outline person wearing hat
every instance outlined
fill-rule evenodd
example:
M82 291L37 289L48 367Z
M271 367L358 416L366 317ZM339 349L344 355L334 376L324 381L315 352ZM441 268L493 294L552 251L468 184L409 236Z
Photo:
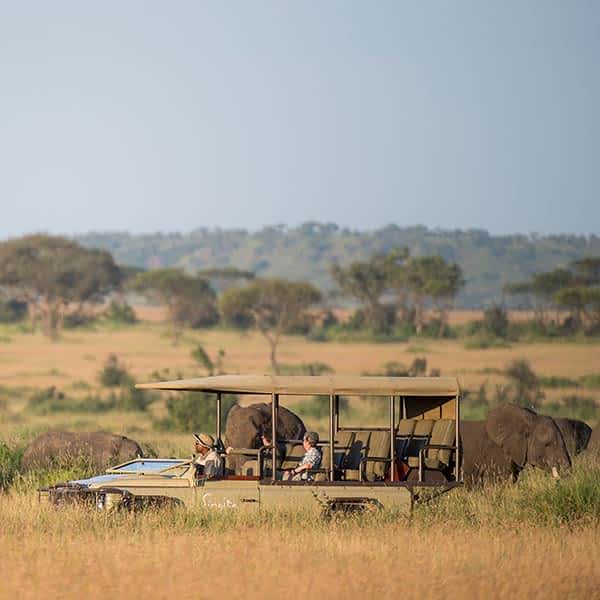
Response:
M319 469L322 461L322 455L321 451L317 446L319 439L318 433L314 432L305 432L303 439L303 445L305 453L302 459L297 467L290 470L284 471L282 480L306 480L313 481L313 476L308 470Z
M211 435L202 432L193 434L195 442L195 450L198 455L194 462L202 477L206 479L223 476L223 460L215 450L215 440Z

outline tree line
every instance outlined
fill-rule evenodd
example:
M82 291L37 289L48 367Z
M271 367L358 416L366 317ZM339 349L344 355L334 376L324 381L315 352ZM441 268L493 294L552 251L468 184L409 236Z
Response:
M270 348L270 360L273 371L278 372L277 350L283 333L314 333L315 329L344 331L359 330L375 336L393 336L400 330L405 336L425 334L440 337L449 335L448 315L465 281L461 267L437 255L413 257L408 248L396 248L385 254L375 254L369 260L330 265L331 275L337 286L336 294L325 296L314 284L279 278L256 277L253 272L230 267L200 271L192 274L176 268L143 269L119 266L108 251L87 248L74 241L57 236L32 235L0 243L0 286L6 301L24 303L32 328L39 326L49 337L58 338L67 316L85 312L110 297L113 315L127 314L124 294L136 292L166 307L176 344L184 327L210 327L221 323L240 329L256 328L265 338ZM512 294L529 294L536 300L536 317L545 322L550 308L568 310L568 326L572 332L582 327L587 332L597 331L600 323L600 257L573 261L568 268L539 274L506 290ZM348 321L340 322L332 309L332 303L338 304L350 300L354 309ZM502 323L502 315L491 314L495 324Z

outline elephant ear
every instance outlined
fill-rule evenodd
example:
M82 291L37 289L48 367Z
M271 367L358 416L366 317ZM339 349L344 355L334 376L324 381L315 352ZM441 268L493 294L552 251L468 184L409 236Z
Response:
M508 457L521 468L526 464L527 456L528 438L535 424L536 413L528 409L508 404L490 410L485 422L486 431L490 439L501 448Z

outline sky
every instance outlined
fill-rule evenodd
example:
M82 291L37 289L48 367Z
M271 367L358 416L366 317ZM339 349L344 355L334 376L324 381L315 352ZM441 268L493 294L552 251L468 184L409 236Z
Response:
M600 234L600 3L596 1L383 1L164 1L42 2L0 0L0 239L41 231L71 235L91 231L184 232L200 227L259 229L266 225L322 221L358 229L374 229L390 223L448 229L482 228L492 232Z

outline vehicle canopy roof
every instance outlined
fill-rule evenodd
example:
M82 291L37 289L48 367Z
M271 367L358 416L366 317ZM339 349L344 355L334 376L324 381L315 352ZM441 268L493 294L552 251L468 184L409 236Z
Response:
M253 394L312 395L358 395L381 396L420 396L427 397L456 396L460 394L458 379L451 377L394 377L334 375L330 376L286 376L264 375L220 375L208 377L148 383L135 385L140 389L170 390L177 391L198 391L220 393Z

